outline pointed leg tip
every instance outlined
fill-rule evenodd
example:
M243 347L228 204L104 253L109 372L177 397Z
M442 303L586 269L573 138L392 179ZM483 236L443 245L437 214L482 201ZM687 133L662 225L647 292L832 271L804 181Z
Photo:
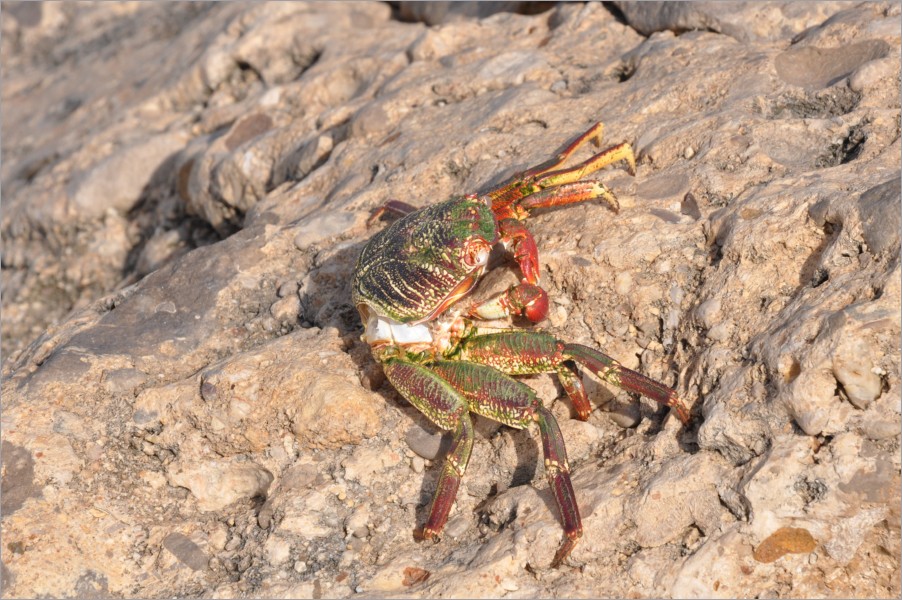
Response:
M612 192L608 191L607 190L607 194L604 195L603 198L606 202L611 210L616 214L619 214L620 210L620 206L619 202Z
M573 538L565 535L565 539L555 554L550 566L554 569L559 568L569 556L574 548L580 536Z
M441 539L438 533L424 526L414 529L413 536L415 541L419 542L428 541L437 542Z
M667 403L683 425L688 425L691 420L691 407L678 395L674 393Z

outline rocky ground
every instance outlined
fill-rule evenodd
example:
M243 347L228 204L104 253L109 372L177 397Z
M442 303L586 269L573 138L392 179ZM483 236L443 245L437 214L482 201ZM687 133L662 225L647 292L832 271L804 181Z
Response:
M380 3L4 3L2 18L2 252L3 260L2 571L3 597L609 597L898 597L900 590L900 9L898 3L494 3L526 13L467 14ZM479 418L473 456L441 543L417 544L411 531L424 522L447 440L388 385L364 344L348 285L357 255L377 227L365 224L371 210L392 198L422 205L491 186L547 158L599 119L610 142L630 141L639 155L635 178L619 164L597 174L621 199L619 215L596 202L539 212L531 219L553 308L542 327L563 339L591 345L674 387L695 406L688 428L648 401L585 378L596 411L580 423L553 378L528 379L560 419L586 533L564 568L548 569L562 535L534 431L517 431ZM477 290L486 295L516 281L517 271L504 258Z

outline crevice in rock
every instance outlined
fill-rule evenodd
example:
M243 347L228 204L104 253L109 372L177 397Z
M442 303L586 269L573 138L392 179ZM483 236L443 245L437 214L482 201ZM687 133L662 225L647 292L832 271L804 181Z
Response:
M621 61L619 65L611 72L611 77L620 83L627 81L637 72L637 66L634 61Z
M861 94L852 90L847 86L835 86L825 90L803 93L789 92L771 100L765 115L768 119L778 119L795 118L799 119L822 118L831 118L851 113L857 108L861 100Z

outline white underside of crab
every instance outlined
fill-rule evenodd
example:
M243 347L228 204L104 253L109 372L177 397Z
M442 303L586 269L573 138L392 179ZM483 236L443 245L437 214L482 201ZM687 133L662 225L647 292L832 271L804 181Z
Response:
M371 312L367 321L366 328L363 339L371 345L381 345L386 344L399 345L422 344L432 344L433 338L430 326L425 323L413 325L398 322L388 317L378 315Z
M438 319L420 323L402 323L385 316L377 314L370 309L366 322L366 329L361 339L374 348L387 345L401 347L414 352L430 351L440 356L453 345L466 321L457 310L451 310Z

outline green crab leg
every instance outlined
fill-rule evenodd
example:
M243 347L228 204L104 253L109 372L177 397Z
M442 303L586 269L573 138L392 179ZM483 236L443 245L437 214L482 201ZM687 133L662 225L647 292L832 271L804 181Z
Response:
M384 374L398 392L440 428L454 432L453 441L444 462L426 524L414 534L417 539L431 539L437 542L446 523L457 494L460 482L469 461L474 440L474 431L467 401L444 379L424 366L398 359L390 359L384 363Z
M541 437L547 478L561 516L565 537L552 562L552 567L557 567L570 553L583 533L581 519L570 477L570 472L564 440L555 418L542 404L532 388L488 366L464 361L438 361L431 367L467 399L471 411L515 428L524 429L534 422L538 425Z
M505 373L513 375L523 375L557 371L567 361L573 361L587 368L601 379L628 391L644 395L659 403L672 408L682 423L688 424L690 416L690 408L676 392L663 384L625 367L614 359L594 349L578 344L565 343L545 333L530 331L509 331L469 337L461 343L459 357L464 360L492 366Z

